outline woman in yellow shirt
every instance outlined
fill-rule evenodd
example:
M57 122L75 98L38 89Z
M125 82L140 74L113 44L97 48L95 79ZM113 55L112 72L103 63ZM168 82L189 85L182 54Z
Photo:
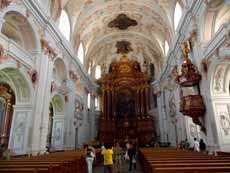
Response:
M113 151L112 146L110 146L106 145L104 150L102 150L102 154L104 157L104 173L112 173L113 157Z

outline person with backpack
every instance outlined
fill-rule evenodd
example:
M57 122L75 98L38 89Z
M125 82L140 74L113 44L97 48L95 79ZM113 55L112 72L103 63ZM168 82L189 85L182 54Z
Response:
M88 173L93 173L93 163L95 156L95 149L89 144L90 145L86 145L86 152L85 150L86 154L85 153L86 156L87 167Z

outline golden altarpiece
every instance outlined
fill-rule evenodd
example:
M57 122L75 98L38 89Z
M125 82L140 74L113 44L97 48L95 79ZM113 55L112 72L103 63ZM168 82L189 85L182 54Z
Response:
M99 141L107 143L111 143L115 141L119 141L122 143L132 140L138 140L138 143L142 145L150 143L153 139L153 135L154 125L152 117L147 114L150 108L150 93L149 76L145 73L141 72L139 63L135 61L131 60L125 55L123 55L119 62L113 62L110 66L109 73L104 75L98 82L101 87L101 93L102 113L100 117L99 126Z

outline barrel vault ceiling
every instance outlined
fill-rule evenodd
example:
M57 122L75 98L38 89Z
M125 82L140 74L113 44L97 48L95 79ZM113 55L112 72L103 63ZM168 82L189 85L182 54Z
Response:
M112 61L118 59L121 55L116 46L118 42L124 41L130 43L130 51L127 53L130 58L139 61L142 65L144 61L154 63L155 67L160 70L165 60L164 50L163 48L166 39L170 45L174 32L173 17L176 0L63 0L63 5L68 14L69 14L72 26L72 33L71 40L76 51L81 41L83 43L85 52L85 64L87 68L90 64L94 66L98 64L107 66L107 68ZM184 5L186 0L180 0L181 5ZM122 19L117 18L119 15L123 15ZM129 23L134 20L136 24Z

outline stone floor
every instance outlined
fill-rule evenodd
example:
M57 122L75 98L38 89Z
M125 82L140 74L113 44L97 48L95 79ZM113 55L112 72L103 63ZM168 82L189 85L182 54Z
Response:
M143 173L143 171L142 171L139 163L137 160L137 169L135 170L133 169L132 171L128 171L128 167L129 165L128 163L124 161L121 165L114 164L113 167L113 173ZM94 168L94 169L93 173L104 173L104 169L103 166L101 166Z

